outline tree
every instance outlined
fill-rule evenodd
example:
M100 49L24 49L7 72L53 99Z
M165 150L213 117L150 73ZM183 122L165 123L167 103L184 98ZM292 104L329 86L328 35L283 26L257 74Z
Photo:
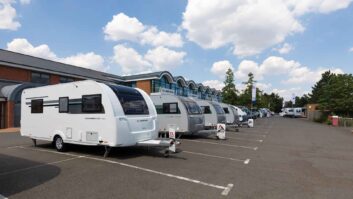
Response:
M294 106L297 107L303 107L309 103L309 96L306 94L302 95L304 96L298 97L298 95L295 99L295 103Z
M277 94L273 93L269 94L265 93L261 96L260 101L261 105L258 106L260 107L269 108L270 110L275 112L277 113L281 111L283 103L283 98L282 98Z
M246 106L250 107L251 105L252 89L253 85L257 82L254 80L254 76L253 73L249 73L248 76L248 81L242 83L246 86L244 90L240 96L239 97L239 103Z
M332 112L339 115L346 116L353 116L353 78L352 74L333 74L330 78L328 82L323 85L318 101L321 109L323 110Z
M310 99L309 100L310 103L318 103L320 98L321 98L324 91L324 87L327 85L330 80L334 75L330 70L323 73L321 78L312 88L312 92L313 93L309 94Z
M236 87L234 83L234 74L232 70L232 69L229 68L226 73L226 78L224 82L225 86L223 87L222 92L223 102L226 103L235 105L237 100L237 92Z

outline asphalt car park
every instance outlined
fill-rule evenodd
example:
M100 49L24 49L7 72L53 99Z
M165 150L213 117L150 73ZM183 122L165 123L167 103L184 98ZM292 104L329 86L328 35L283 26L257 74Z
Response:
M180 153L173 154L168 158L163 158L163 152L155 149L140 147L118 148L113 149L108 158L103 158L103 147L71 146L68 152L62 153L56 152L49 142L38 142L38 147L34 147L30 139L19 136L19 133L0 133L0 195L9 198L140 198L334 198L351 198L353 194L353 153L352 136L349 130L329 127L313 123L300 119L274 117L270 118L256 119L254 128L242 128L237 132L227 132L228 140L218 140L212 137L195 137L189 136L181 139Z

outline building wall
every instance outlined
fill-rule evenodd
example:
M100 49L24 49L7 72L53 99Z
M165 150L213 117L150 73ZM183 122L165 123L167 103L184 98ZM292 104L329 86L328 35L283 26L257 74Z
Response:
M59 84L60 82L60 76L56 75L51 75L50 78L50 84Z
M137 81L136 83L136 87L143 90L148 94L152 93L151 92L151 80L140 80L142 81Z
M31 77L30 71L22 69L15 68L3 66L0 66L0 79L12 80L17 81L29 82Z

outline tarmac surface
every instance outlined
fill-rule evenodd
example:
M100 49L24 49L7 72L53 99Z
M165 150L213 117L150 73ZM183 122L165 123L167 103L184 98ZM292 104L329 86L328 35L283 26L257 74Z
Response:
M267 198L271 199L278 198L345 198L349 199L353 198L353 135L349 129L337 128L314 123L301 119L274 117L257 119L254 128L241 128L239 132L227 132L228 140L217 140L212 137L182 137L180 146L181 152L164 159L162 152L154 149L142 147L118 148L113 149L108 158L103 158L104 149L102 147L70 146L69 151L64 153L59 153L47 142L38 142L38 146L34 148L30 138L21 137L19 133L0 133L0 198L134 198Z

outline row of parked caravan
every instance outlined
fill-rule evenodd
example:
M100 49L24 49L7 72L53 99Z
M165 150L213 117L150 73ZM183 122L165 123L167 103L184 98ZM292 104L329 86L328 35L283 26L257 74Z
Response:
M168 93L161 92L159 93L152 93L150 97L156 108L158 121L158 128L159 132L167 132L170 128L174 128L177 133L184 134L203 134L216 132L217 124L225 124L229 128L234 128L242 126L244 124L248 126L252 124L247 121L251 118L239 108L228 104L188 97L179 96Z
M65 151L67 144L98 145L105 146L106 151L105 156L109 153L111 147L144 146L153 146L165 148L166 152L174 151L178 142L175 135L192 134L213 134L220 139L225 139L225 129L236 128L245 125L251 127L253 123L252 115L247 113L245 107L238 107L227 104L187 97L177 96L169 92L154 93L149 95L140 89L117 85L100 83L90 80L25 89L22 94L21 105L21 135L30 137L36 146L36 140L44 140L51 141L58 151ZM169 138L160 138L161 133L167 133Z

